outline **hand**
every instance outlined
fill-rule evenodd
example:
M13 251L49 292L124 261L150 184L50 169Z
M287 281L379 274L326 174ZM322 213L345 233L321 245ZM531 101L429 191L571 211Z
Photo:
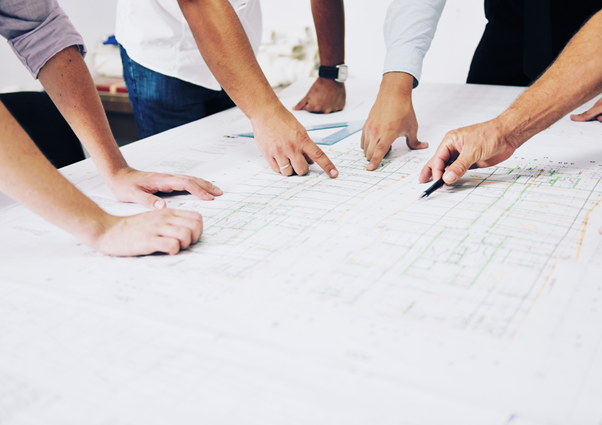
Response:
M496 119L493 120L448 132L433 157L428 162L422 170L419 179L420 183L426 183L432 175L433 182L439 180L442 176L446 184L452 184L463 176L469 168L479 168L488 167L499 163L510 157L520 145L509 141L500 122ZM446 169L446 165L453 161Z
M570 116L571 120L579 122L591 121L596 119L602 123L602 97L594 105L594 106L587 111L580 114L575 114Z
M326 155L309 137L303 126L298 122L290 112L283 107L279 107L274 114L265 115L261 118L253 119L252 124L256 142L262 154L273 171L288 176L293 174L304 175L308 172L309 164L316 162L332 179L338 175L337 169Z
M305 110L314 113L322 113L327 114L339 111L345 107L346 97L345 85L330 79L318 78L314 83L306 95L293 109L296 110Z
M387 73L383 78L377 99L371 110L362 132L361 141L361 146L369 162L367 170L372 171L376 169L384 157L391 149L392 144L397 138L405 136L407 145L411 149L423 149L428 147L428 143L419 142L417 136L418 125L411 100L411 92L414 78L410 75L403 73Z
M155 211L127 217L116 217L107 214L102 230L96 238L89 244L105 254L116 256L128 256L147 255L156 252L162 252L173 255L195 243L199 240L203 228L201 215L195 212L182 210L164 209L160 211Z
M165 208L166 204L164 200L153 194L159 192L186 191L194 195L203 200L213 200L215 196L219 196L223 194L222 190L208 182L199 178L189 176L171 175L158 173L138 171L129 167L125 167L105 179L110 189L119 201L137 203L156 210Z

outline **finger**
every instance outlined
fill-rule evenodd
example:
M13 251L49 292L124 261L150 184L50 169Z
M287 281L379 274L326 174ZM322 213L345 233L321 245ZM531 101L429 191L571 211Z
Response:
M579 122L583 122L592 120L598 117L602 114L602 107L598 106L595 106L580 114L575 114L570 116L571 120Z
M383 137L376 143L373 150L371 150L371 146L368 150L367 158L368 158L370 162L366 168L368 171L372 171L376 169L379 165L384 157L389 151L395 138L391 137Z
M371 154L373 151L378 141L373 132L367 131L366 131L364 127L365 132L365 136L363 146L364 155L368 161L371 159ZM370 146L373 145L372 147ZM369 155L370 152L370 157Z
M332 178L338 177L338 171L334 165L330 160L326 154L313 142L309 141L304 145L303 150L304 154L321 167L326 173L326 174Z
M215 196L219 196L224 193L218 188L211 183L201 179L194 179L186 182L184 186L185 190L203 200L213 200Z
M143 205L152 210L160 210L166 207L166 202L161 198L153 194L151 194L140 189L134 191L131 201L139 204Z
M448 160L442 159L446 156L436 156L432 158L431 166L432 174L433 181L437 181L441 179L444 173L445 168L448 163Z
M599 230L599 234L600 232L602 235L602 228L600 228Z
M146 252L149 254L156 252L162 252L170 255L174 255L178 253L181 249L179 241L177 239L159 236L152 239L150 246L150 250Z
M370 161L372 158L374 152L380 140L381 139L374 138L369 141L365 147L365 153L364 151L367 160Z
M309 104L309 102L307 106L306 104L305 110L311 113L320 114L327 114L331 112L329 109L320 107L319 105Z
M305 96L298 104L293 107L293 110L303 110L306 106L308 103L308 96Z
M463 176L468 170L476 161L474 157L473 153L466 149L463 149L460 153L457 159L448 167L443 176L443 178L446 184L451 184L455 182ZM436 178L435 176L432 177Z
M292 165L288 158L287 158L283 156L281 157L276 159L276 161L278 165L278 172L285 176L290 176L293 174L294 170Z
M186 221L186 225L192 232L193 236L192 243L198 242L203 231L203 222L201 214L193 211L181 210L169 210L174 216Z
M446 166L450 162L452 157L456 155L455 149L451 143L447 144L444 138L444 140L438 148L434 155L427 163L421 172L419 179L420 183L425 183L432 177L433 181L438 181L442 176Z
M175 209L167 209L166 212L168 212L176 216L192 220L194 220L202 222L202 215L194 211Z
M417 133L418 132L414 131L412 132L407 134L406 137L406 143L408 147L409 148L413 150L424 149L428 148L428 143L424 142L420 142L417 138Z
M280 170L277 162L274 157L273 159L272 157L268 158L266 156L266 160L267 160L271 170L276 173L280 174Z
M296 174L301 176L307 174L309 168L308 163L305 159L305 155L299 152L292 155L289 159L292 166Z
M158 227L157 232L159 236L178 240L180 245L181 249L185 249L189 247L192 242L192 232L188 227L176 226L166 223Z
M423 168L420 173L419 180L420 183L425 183L429 181L432 175L431 161L430 159L427 163Z
M214 200L214 194L219 196L223 193L220 189L212 185L211 183L199 178L188 176L181 176L161 175L155 182L155 189L162 192L182 191L186 191L203 200Z
M303 153L303 156L308 164L314 164L314 161L308 156L307 155L304 151Z
M177 216L173 215L168 221L170 225L175 227L188 229L190 233L190 237L189 244L193 244L199 241L201 233L201 228L202 224L196 220Z

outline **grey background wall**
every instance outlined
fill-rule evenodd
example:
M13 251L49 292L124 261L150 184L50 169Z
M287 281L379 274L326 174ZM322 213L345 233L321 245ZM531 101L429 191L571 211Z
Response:
M423 76L422 81L464 83L472 55L485 25L483 6L483 0L448 0L432 47L425 60ZM385 52L382 29L385 15L391 0L346 0L346 61L349 65L352 76L357 78L380 79ZM58 0L84 37L90 51L107 36L114 32L115 10L117 0L94 1L90 0ZM284 27L290 25L312 25L310 0L262 0L264 27ZM6 43L0 43L0 91L39 90L41 85L33 81Z

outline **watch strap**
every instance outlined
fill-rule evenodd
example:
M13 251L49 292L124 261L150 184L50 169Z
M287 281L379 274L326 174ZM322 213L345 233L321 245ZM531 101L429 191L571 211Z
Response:
M319 69L319 77L327 79L331 79L333 80L338 78L339 76L339 68L335 67L325 66L320 66Z

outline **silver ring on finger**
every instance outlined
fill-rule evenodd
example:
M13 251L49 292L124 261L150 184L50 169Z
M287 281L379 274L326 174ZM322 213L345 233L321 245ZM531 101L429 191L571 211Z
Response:
M286 169L291 166L291 165L290 161L289 163L286 164L288 165L282 166L279 167L281 171Z

